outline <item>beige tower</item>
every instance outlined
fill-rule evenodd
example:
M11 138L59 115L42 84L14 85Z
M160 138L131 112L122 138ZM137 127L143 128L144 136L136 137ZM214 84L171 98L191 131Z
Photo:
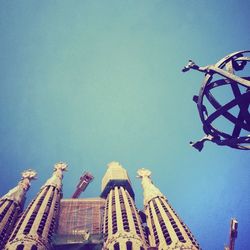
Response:
M35 179L37 173L33 171L29 169L30 170L25 170L22 174L22 178L18 185L12 189L5 195L0 199L0 249L3 249L3 247L7 240L15 225L16 221L22 210L25 199L26 192L27 192L30 186L30 180Z
M159 189L155 187L150 178L151 172L145 169L141 169L137 172L142 181L142 185L144 192L144 206L145 212L147 219L147 224L149 228L150 234L149 239L151 247L156 247L160 250L196 250L200 249L199 245L194 238L191 232L188 228L182 221L175 212L164 195L160 191Z
M28 207L23 214L17 224L9 240L6 245L5 249L12 250L42 250L51 249L50 241L55 229L56 220L58 215L59 209L59 205L62 194L62 185L63 171L67 169L67 165L63 163L57 163L54 168L54 172L51 178L46 181L45 185L41 189L36 198L30 203Z
M102 181L102 192L101 197L106 199L104 218L103 230L104 236L104 250L143 250L147 249L148 244L144 234L143 226L134 202L134 193L128 176L126 171L118 162L112 162L108 165L108 169Z

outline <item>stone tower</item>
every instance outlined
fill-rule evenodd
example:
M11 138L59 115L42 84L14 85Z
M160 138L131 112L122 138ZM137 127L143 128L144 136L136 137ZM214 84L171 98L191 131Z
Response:
M145 236L144 231L140 217L134 203L134 193L128 176L126 171L118 162L112 162L108 165L108 169L102 180L102 192L101 197L106 199L104 218L103 230L104 236L104 250L146 250L148 245L147 240Z
M22 174L22 178L18 185L12 189L5 195L0 199L0 249L2 249L14 227L17 219L20 214L22 211L23 206L25 199L26 192L27 192L30 186L30 181L36 177L36 172L30 169L29 170L25 170Z
M188 228L178 216L173 209L164 195L160 191L157 187L155 187L150 178L151 173L149 170L143 169L139 169L137 173L142 180L142 185L144 192L144 211L146 215L147 219L147 224L149 228L150 234L149 239L151 247L156 247L160 250L199 250L200 248L197 242L194 238L191 232Z
M40 190L35 199L30 203L28 207L23 214L17 224L9 240L6 245L5 249L10 250L42 250L51 249L51 238L54 232L59 210L59 206L60 200L62 196L62 185L63 171L65 171L68 166L64 163L55 164L54 171L52 177L48 179L44 186Z

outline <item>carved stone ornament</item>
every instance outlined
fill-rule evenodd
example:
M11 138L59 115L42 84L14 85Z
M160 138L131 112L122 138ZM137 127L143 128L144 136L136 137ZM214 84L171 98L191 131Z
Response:
M30 182L31 180L36 178L37 174L36 172L30 169L26 170L22 173L22 179L18 184L17 186L10 190L9 191L6 195L5 195L0 199L7 199L12 200L18 204L19 205L21 204L24 198L26 193L30 186Z
M151 199L158 197L164 197L160 190L153 184L150 178L151 172L151 171L144 168L142 168L137 171L137 172L139 176L138 177L142 179L142 185L144 192L144 204L146 207Z
M48 179L44 186L42 186L43 189L45 185L46 186L53 186L60 190L62 186L63 171L67 171L68 164L61 162L54 164L54 171L52 177Z
M109 168L113 168L111 167L117 168L121 168L122 167L120 163L115 161L110 162L107 166Z
M150 177L151 175L151 171L144 168L142 168L138 170L137 173L139 178L146 177Z
M68 164L67 166L67 164L63 162L58 162L60 163L56 163L54 166L54 170L56 171L59 170L63 171L67 171Z
M28 169L22 172L22 179L25 179L26 178L30 180L35 179L37 178L37 174L34 170L30 169Z

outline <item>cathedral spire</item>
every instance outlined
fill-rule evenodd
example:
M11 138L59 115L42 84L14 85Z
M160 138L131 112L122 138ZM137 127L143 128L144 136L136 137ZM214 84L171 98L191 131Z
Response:
M144 192L144 206L145 206L154 198L158 197L162 197L164 198L163 194L160 191L152 182L151 177L151 171L144 168L142 168L137 171L138 177L142 179L142 185Z
M166 198L160 191L152 182L150 178L151 171L143 168L139 169L137 173L142 180L142 185L144 192L144 211L146 215L147 224L149 228L150 235L149 236L150 246L158 249L171 250L199 250L200 248L198 244L194 238L191 232L188 228L178 216L174 210L171 206Z
M21 206L25 197L26 192L29 190L30 186L30 182L32 179L36 179L36 172L30 169L29 169L22 172L22 177L21 181L19 181L18 185L12 189L5 195L0 199L6 199L11 200L15 202L20 206Z
M15 224L19 214L21 213L22 209L25 199L26 192L29 190L30 186L30 182L31 180L36 178L36 172L30 169L26 170L22 173L22 178L18 185L12 189L6 194L2 197L0 199L0 248L2 249L4 245L7 240L9 235Z
M14 249L33 250L42 250L51 249L51 241L53 234L55 230L56 221L58 216L60 200L62 196L62 183L63 173L67 168L67 164L61 162L56 164L55 165L53 174L41 188L35 199L30 203L28 207L23 214L17 224L9 240L6 245L5 249L10 250Z
M42 188L43 188L47 186L52 186L58 189L59 190L61 190L62 187L63 171L67 171L68 164L61 162L54 164L54 171L52 175L46 182Z
M112 162L108 165L108 169L102 180L102 197L106 199L104 218L103 232L104 236L104 250L121 250L125 249L130 250L143 250L147 249L148 243L147 239L145 236L143 225L137 209L134 202L134 193L126 170L117 162Z

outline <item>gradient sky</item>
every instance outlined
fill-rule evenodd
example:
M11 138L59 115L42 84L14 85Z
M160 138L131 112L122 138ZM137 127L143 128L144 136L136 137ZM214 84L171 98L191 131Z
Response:
M64 178L64 197L71 196L82 172L86 170L91 171L96 178L81 197L91 197L100 195L101 179L105 172L107 163L114 160L119 162L128 170L136 195L137 208L142 209L142 191L140 180L136 178L137 168L144 167L151 169L153 181L167 197L179 215L190 228L204 250L221 250L228 241L230 219L235 216L239 222L239 233L236 245L237 250L249 250L250 218L250 186L249 151L240 151L207 143L201 154L189 146L189 141L200 139L203 135L202 127L196 107L192 100L193 95L198 93L203 77L199 72L182 73L181 70L190 58L202 66L215 63L229 53L250 48L250 21L249 14L250 2L233 0L221 1L168 0L158 1L6 1L0 0L0 135L1 139L0 148L0 195L4 194L20 180L20 172L31 167L37 170L39 179L33 182L28 194L28 202L38 191L41 186L52 173L54 163L65 160L69 165L69 169Z

